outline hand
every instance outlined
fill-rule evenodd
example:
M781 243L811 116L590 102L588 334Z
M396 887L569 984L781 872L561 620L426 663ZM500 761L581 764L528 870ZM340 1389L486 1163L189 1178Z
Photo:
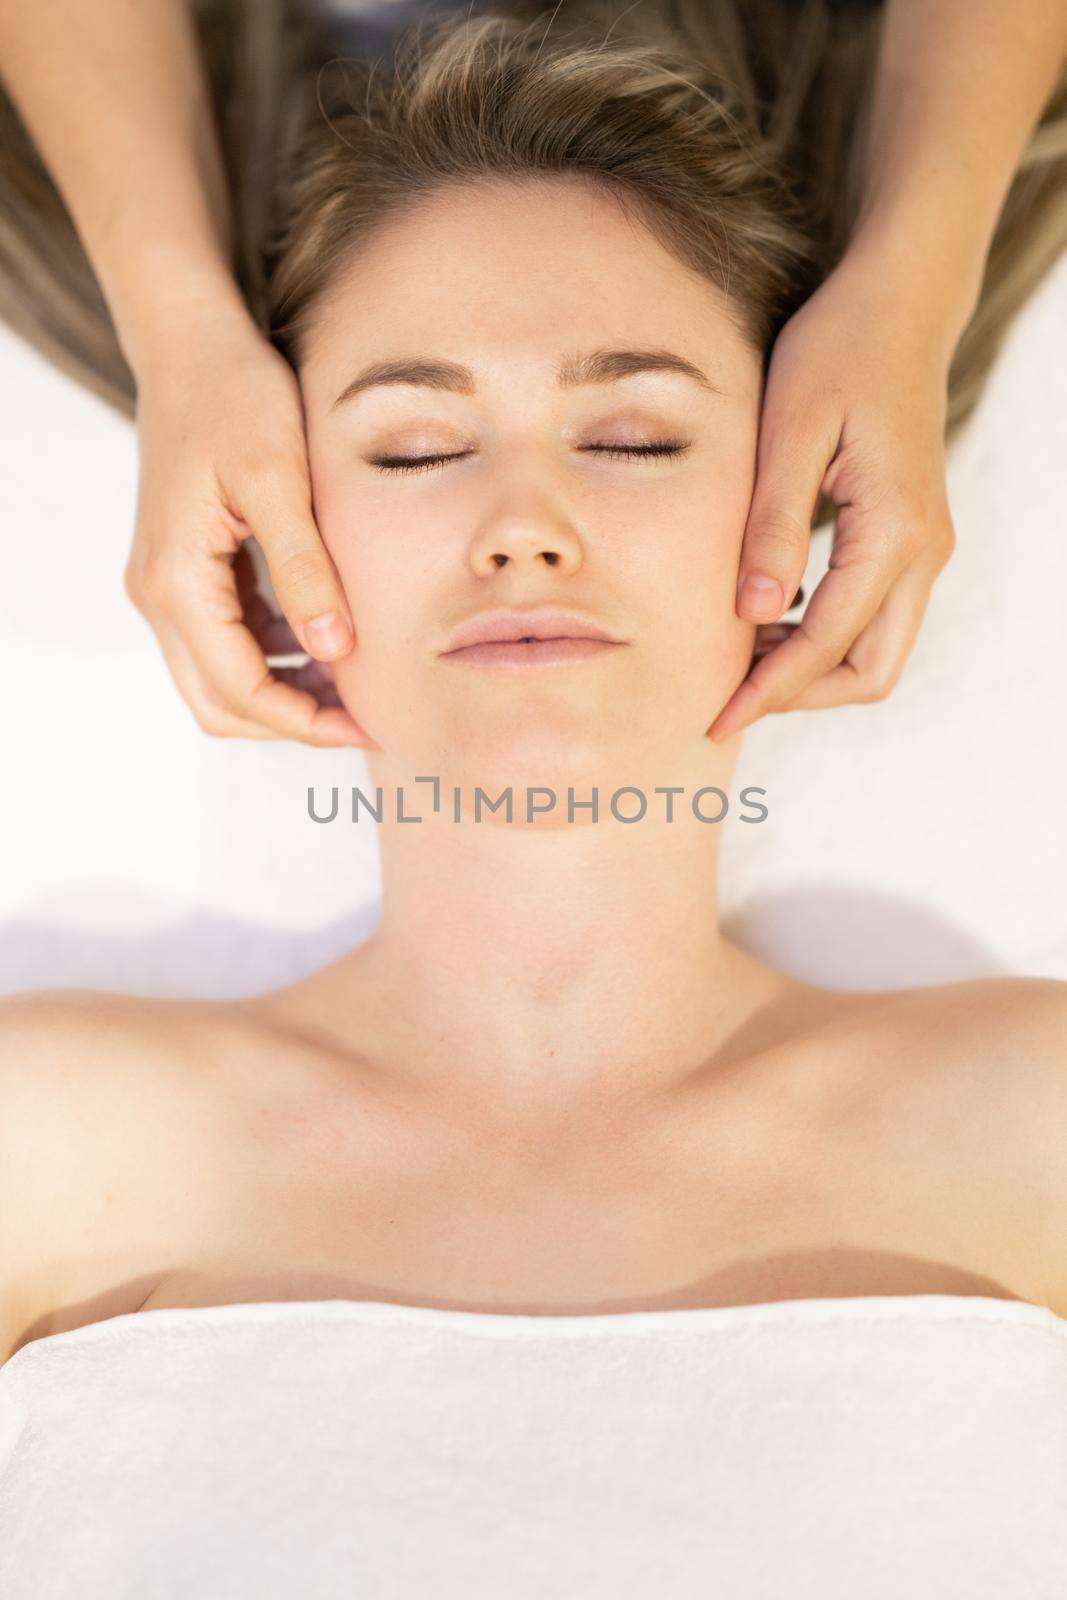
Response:
M882 700L895 686L918 632L934 581L954 550L955 536L947 501L944 437L953 324L898 288L870 259L846 257L782 329L772 351L761 415L756 481L741 552L737 615L765 625L757 633L753 666L707 732L714 741L729 738L768 712ZM812 520L820 493L836 505L836 525L829 567L798 624L773 624L794 601L806 565Z
M257 738L291 738L321 746L367 744L368 738L340 704L323 662L345 656L354 645L354 627L339 579L313 520L302 407L298 384L290 367L247 317L227 312L188 325L182 348L159 349L139 375L136 412L140 467L135 537L125 574L126 593L153 628L179 690L206 733ZM253 535L262 548L286 622L275 619L255 588L245 540ZM317 659L295 671L269 668L264 652L304 650Z

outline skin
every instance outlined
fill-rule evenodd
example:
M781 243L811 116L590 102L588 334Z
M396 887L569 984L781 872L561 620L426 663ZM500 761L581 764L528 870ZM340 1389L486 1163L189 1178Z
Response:
M1050 1126L1062 1126L1067 985L1030 979L974 983L896 994L846 994L798 983L735 947L718 926L714 878L725 827L651 808L644 824L461 823L420 803L423 824L379 828L384 891L380 929L363 946L288 988L245 1002L192 1004L77 993L15 997L0 1008L0 1215L22 1219L0 1242L4 1355L33 1338L135 1309L336 1295L540 1315L744 1303L800 1296L938 1292L1023 1298L1064 1311L1063 1186ZM752 480L759 401L758 364L724 303L616 205L580 180L479 187L421 207L377 237L319 306L300 365L317 519L345 586L361 598L357 651L334 667L338 694L362 730L372 782L386 790L433 772L447 785L575 788L715 784L736 798L736 746L713 743L706 730L749 659L753 628L734 614L734 575ZM440 659L455 623L493 605L571 604L603 622L627 643L588 662L511 673L474 671ZM667 347L713 376L718 394L664 372L560 391L556 362L580 349ZM447 358L474 369L474 395L391 385L333 404L364 365L402 354ZM685 454L651 463L594 456L586 445L684 438ZM464 452L465 459L409 476L378 473L374 456Z

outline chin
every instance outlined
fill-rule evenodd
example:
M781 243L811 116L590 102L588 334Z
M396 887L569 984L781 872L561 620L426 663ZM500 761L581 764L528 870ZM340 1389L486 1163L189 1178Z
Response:
M534 729L518 717L494 739L483 728L476 739L439 731L416 750L406 729L404 740L367 756L372 782L384 788L390 801L394 786L404 785L405 812L429 813L434 798L431 782L415 783L415 778L438 780L441 816L452 818L457 801L464 816L474 817L477 791L481 790L479 826L508 824L507 791L511 793L510 826L558 827L579 825L590 816L579 804L599 792L601 811L614 788L634 781L635 761L605 743L602 730L582 737L553 735L551 729ZM542 790L552 790L554 808L527 819L528 794ZM567 821L568 789L573 789L576 809L573 823ZM551 797L535 793L531 803L542 807ZM489 807L500 798L504 802L494 811Z

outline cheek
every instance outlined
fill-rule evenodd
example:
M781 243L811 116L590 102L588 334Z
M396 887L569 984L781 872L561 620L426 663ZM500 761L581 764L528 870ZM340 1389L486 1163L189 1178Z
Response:
M357 487L350 465L334 468L320 458L310 458L314 512L320 535L339 577L353 620L358 640L369 646L373 640L397 638L397 625L408 624L417 611L417 598L409 590L418 580L420 562L405 563L399 555L405 544L402 528L397 528L395 516L388 524L376 512L373 495ZM345 658L344 669L351 670L352 658Z
M321 538L337 573L355 626L356 644L352 652L332 664L332 674L338 694L348 710L372 737L377 737L382 719L381 689L374 684L373 663L381 658L382 645L396 629L391 607L404 605L398 573L386 567L382 541L375 539L374 517L368 517L367 498L356 494L350 469L331 461L309 431L309 462L314 516ZM398 652L393 658L396 671L404 657Z
M732 473L677 510L673 534L662 544L670 559L656 560L646 573L646 587L652 614L661 620L655 633L674 662L680 687L689 686L699 707L732 690L748 670L756 631L753 623L736 615L736 596L738 569L751 493L751 479Z
M736 440L730 454L730 467L712 487L704 516L696 518L690 530L690 544L694 570L702 574L703 581L697 586L703 602L705 628L715 668L717 687L725 682L731 691L749 669L757 625L737 615L736 602L739 566L756 473L757 424L754 417Z
M349 575L354 578L353 557L356 542L349 536L358 514L351 482L351 473L345 471L342 464L333 462L316 438L313 429L308 429L308 456L313 510L317 526L326 549L336 567L346 594L350 600Z

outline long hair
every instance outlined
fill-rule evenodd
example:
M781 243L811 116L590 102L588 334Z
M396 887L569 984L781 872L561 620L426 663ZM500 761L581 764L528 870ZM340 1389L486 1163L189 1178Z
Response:
M717 286L744 336L766 361L779 328L842 258L858 208L863 119L869 101L881 25L880 9L839 0L569 0L491 0L458 15L427 15L407 30L392 61L345 56L334 34L297 0L190 0L229 183L234 220L233 271L255 323L295 365L306 316L340 265L378 225L445 186L490 177L584 172L634 211L671 251ZM58 192L10 100L0 92L0 316L53 363L127 415L135 414L136 388L89 260ZM958 343L948 374L947 437L971 414L1011 320L1067 244L1067 70L1061 72L1018 165L992 239L977 306Z

